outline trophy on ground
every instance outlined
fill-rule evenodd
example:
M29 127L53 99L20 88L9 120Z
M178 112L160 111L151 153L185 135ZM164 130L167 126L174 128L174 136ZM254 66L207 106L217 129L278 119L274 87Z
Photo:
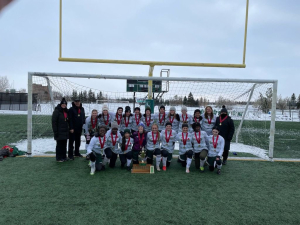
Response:
M146 155L145 149L143 148L142 148L139 158L139 164L133 164L133 169L132 167L131 173L152 173L150 174L154 173L154 166L150 164L147 164Z

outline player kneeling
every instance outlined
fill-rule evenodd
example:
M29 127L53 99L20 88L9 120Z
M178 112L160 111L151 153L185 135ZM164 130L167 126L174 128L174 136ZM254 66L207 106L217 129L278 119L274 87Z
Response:
M125 129L124 132L124 136L122 137L121 148L122 152L119 153L119 157L121 162L121 168L124 168L126 162L127 170L130 171L131 171L132 152L132 146L134 142L134 140L129 136L131 136L131 132L129 129Z
M175 130L172 130L172 123L167 121L165 130L162 130L160 135L161 139L161 154L163 158L163 171L166 171L166 168L169 167L172 159L172 155L173 153L177 134Z
M194 130L192 137L192 141L194 149L195 157L195 166L198 171L200 167L200 172L204 172L204 168L205 160L207 156L209 147L209 141L207 133L204 131L200 131L201 127L200 123L199 122L195 122L192 126Z
M182 165L182 166L186 166L186 173L188 173L191 171L189 170L192 160L193 153L192 140L192 134L188 133L188 131L189 127L187 123L183 123L182 126L182 132L179 132L176 137L176 139L179 143L179 160L181 161Z
M208 136L209 142L208 160L209 166L209 170L214 172L215 164L217 165L217 174L220 174L221 172L222 163L221 158L222 155L224 150L224 144L225 142L223 137L219 135L219 131L218 127L214 127L212 130L212 133L213 135Z
M91 162L90 164L91 166L91 170L90 174L94 176L95 171L100 171L105 169L104 162L102 165L102 157L105 153L105 157L104 161L106 161L110 159L112 155L112 150L107 146L106 127L104 126L100 126L98 131L95 135L91 140L89 145L88 146L87 151L87 155L88 155Z

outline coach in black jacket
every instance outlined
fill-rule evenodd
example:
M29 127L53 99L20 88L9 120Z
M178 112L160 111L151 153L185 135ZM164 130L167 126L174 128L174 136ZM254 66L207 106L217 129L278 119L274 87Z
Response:
M75 99L73 103L72 101L72 106L69 110L69 123L70 129L69 142L68 155L69 159L73 160L74 158L73 154L78 157L82 157L82 156L79 152L81 137L83 124L85 123L85 112L79 99ZM75 155L73 151L74 149L74 140L75 142Z
M65 99L66 98L63 98L60 104L58 104L54 111L52 115L52 127L54 135L54 139L56 140L56 160L59 162L63 162L67 160L66 156L67 150L67 140L69 137L69 123L68 114L67 103Z
M235 129L233 121L229 115L228 117L228 113L226 108L223 104L220 114L220 115L216 120L216 125L219 129L220 130L219 135L220 135L224 138L225 142L224 150L223 155L223 165L226 165L229 152L230 148L230 143L233 137Z

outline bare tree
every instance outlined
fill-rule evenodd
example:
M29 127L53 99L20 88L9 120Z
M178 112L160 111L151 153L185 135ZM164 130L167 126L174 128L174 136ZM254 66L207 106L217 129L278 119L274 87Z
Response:
M284 112L284 111L287 107L287 103L289 99L288 98L284 98L284 100L280 94L278 97L277 106L277 108L281 110L282 112L282 116Z
M1 76L0 79L0 92L4 92L5 90L9 88L9 82L7 77L5 76Z
M19 88L19 93L26 93L26 89L25 88L21 88L20 90Z

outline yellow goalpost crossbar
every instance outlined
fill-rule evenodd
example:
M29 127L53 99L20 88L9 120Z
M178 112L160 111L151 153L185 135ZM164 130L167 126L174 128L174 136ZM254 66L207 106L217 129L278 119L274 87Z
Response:
M153 61L149 61L127 60L123 60L103 59L99 59L77 58L68 58L62 57L62 0L60 0L59 26L59 56L58 60L60 61L71 62L77 62L100 63L123 64L148 65L153 67L154 66L179 66L202 67L218 67L241 68L245 68L246 66L245 62L246 50L247 32L248 20L248 16L249 0L246 0L246 8L245 25L244 40L243 57L242 64L238 64L216 63L208 63L186 62L175 62Z

